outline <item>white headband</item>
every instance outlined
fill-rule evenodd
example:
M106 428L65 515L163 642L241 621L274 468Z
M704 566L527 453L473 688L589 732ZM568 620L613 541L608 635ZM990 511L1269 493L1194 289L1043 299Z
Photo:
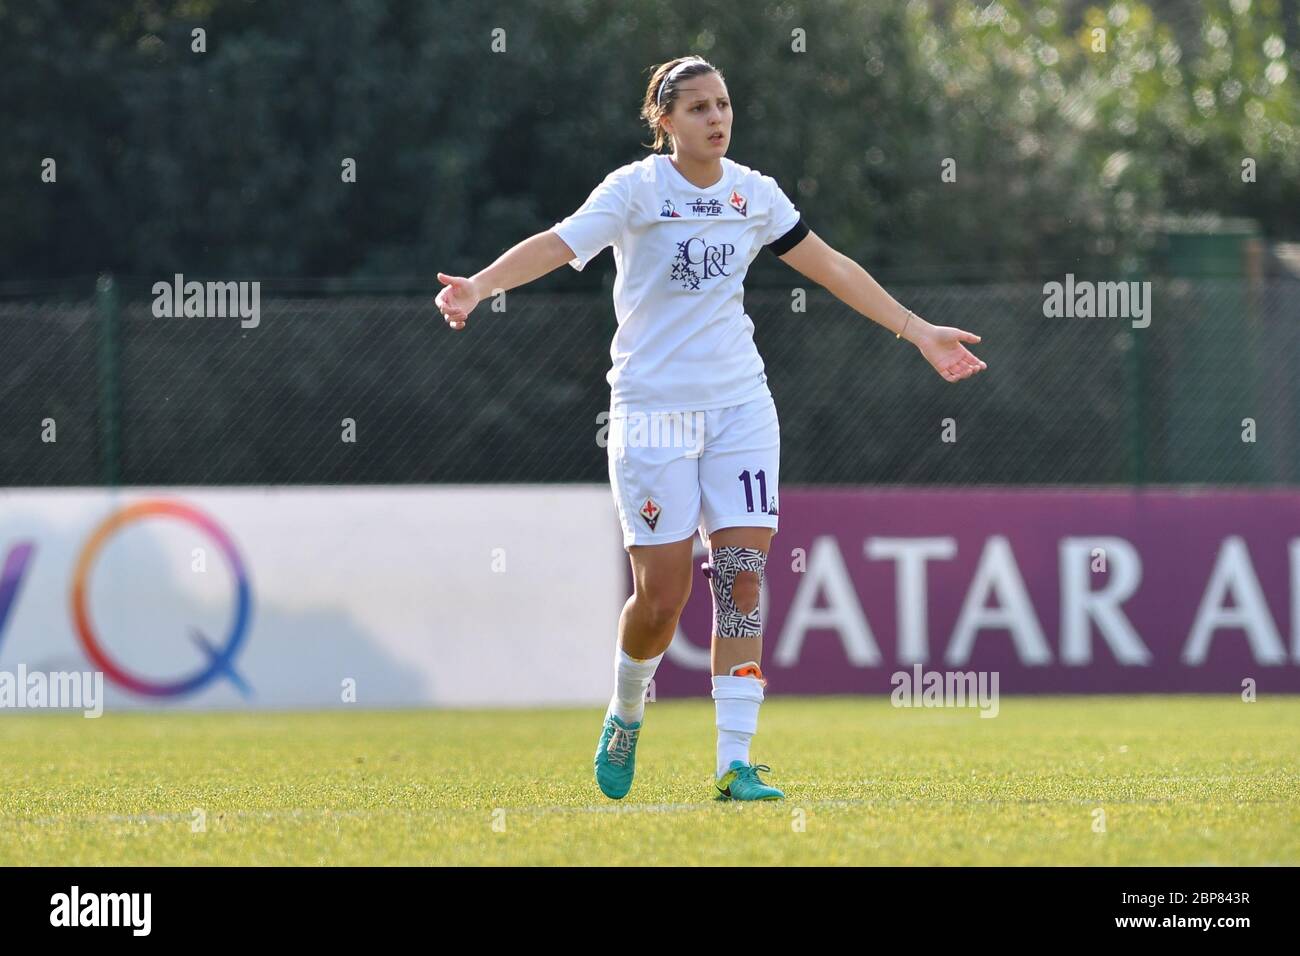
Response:
M672 69L661 82L656 98L656 105L662 106L663 95L667 86L680 71L687 67L698 64L705 63L703 59L695 57L684 61Z

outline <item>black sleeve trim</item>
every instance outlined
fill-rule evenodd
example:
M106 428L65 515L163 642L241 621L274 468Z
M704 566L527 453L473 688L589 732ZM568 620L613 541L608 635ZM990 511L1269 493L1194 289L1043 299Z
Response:
M780 256L791 250L809 234L810 230L801 217L798 222L782 236L767 245L767 246L775 255Z

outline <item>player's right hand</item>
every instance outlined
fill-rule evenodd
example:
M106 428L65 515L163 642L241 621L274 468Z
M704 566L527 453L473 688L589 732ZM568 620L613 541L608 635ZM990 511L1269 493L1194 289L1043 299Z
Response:
M435 297L435 303L446 321L453 330L460 330L465 327L468 315L481 299L472 280L464 277L450 276L439 272L436 277L445 285Z

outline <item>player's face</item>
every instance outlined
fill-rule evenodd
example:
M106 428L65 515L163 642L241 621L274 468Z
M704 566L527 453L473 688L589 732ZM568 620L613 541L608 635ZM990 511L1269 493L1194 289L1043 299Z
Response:
M733 115L729 96L725 84L717 73L712 72L690 78L678 90L678 96L665 125L674 136L678 152L702 158L715 158L724 155L729 145Z

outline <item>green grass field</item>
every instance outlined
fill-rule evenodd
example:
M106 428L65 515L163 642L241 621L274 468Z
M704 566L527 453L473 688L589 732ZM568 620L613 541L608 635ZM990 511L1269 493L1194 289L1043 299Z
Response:
M601 710L161 714L108 714L96 721L68 715L2 715L0 729L5 784L0 795L0 864L885 864L1300 864L1300 698L1267 698L1248 704L1231 697L1002 698L999 717L981 720L975 711L894 709L882 698L770 698L764 707L753 757L775 768L769 779L786 790L787 800L757 805L712 801L713 709L710 700L650 703L632 793L620 803L603 798L590 774ZM1105 811L1105 832L1094 832L1097 809ZM204 812L207 830L195 833L196 809Z

